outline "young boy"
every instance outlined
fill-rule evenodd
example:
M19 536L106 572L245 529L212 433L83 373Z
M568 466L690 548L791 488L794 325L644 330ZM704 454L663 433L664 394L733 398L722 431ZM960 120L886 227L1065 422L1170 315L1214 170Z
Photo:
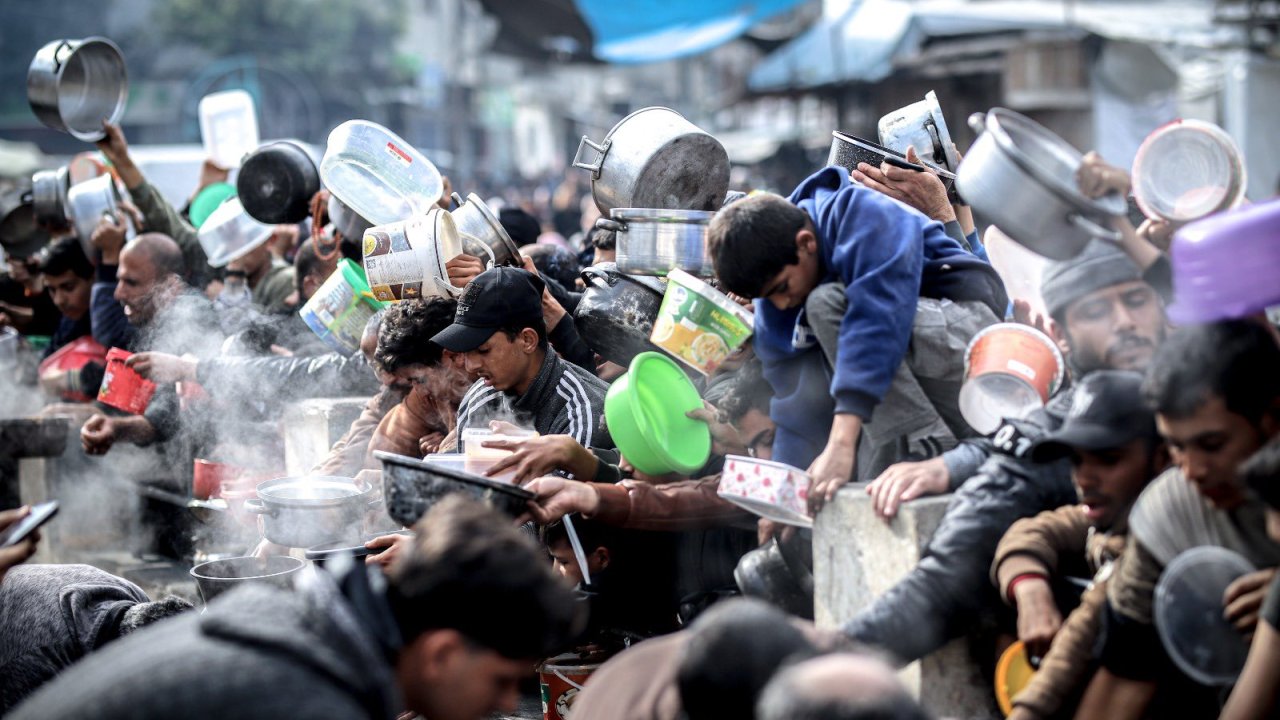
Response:
M957 400L967 343L978 330L999 320L1007 305L1007 296L996 272L946 234L941 224L891 198L851 182L845 169L829 166L807 179L786 199L770 194L754 195L725 207L712 220L708 239L717 277L727 291L756 300L755 346L776 395L770 413L778 426L774 459L810 469L815 481L809 500L819 507L850 479L857 462L858 478L868 479L898 460L935 456L972 433L959 414ZM856 451L862 435L862 458Z

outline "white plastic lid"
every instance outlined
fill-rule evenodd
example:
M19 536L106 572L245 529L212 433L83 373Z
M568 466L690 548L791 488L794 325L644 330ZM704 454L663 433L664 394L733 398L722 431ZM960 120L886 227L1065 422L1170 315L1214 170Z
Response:
M223 168L231 169L240 167L242 158L257 148L260 140L255 104L251 95L243 90L232 90L208 94L200 100L198 110L202 142L207 157Z
M1223 598L1226 588L1239 577L1255 570L1249 561L1234 551L1214 546L1201 546L1182 552L1167 566L1156 587L1154 614L1155 625L1164 647L1177 666L1192 679L1209 686L1228 686L1234 683L1243 668L1249 648L1244 636L1223 615Z

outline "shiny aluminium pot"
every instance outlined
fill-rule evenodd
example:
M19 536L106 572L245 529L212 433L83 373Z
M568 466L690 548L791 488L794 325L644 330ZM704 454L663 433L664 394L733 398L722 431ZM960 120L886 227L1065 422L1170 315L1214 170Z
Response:
M374 494L374 487L362 488L351 478L326 476L279 477L260 483L256 487L257 498L246 501L245 510L263 517L263 537L276 544L293 548L306 548L339 540L358 541L362 534L362 520Z
M331 194L328 201L328 210L330 221L342 236L357 243L363 236L365 231L374 225L365 219L340 200L336 195Z
M634 276L620 273L615 263L603 263L584 269L581 275L585 283L585 289L574 313L574 321L579 333L591 349L606 360L627 367L635 356L643 352L660 350L649 339L665 293L666 282L656 277Z
M647 107L627 115L612 128L601 143L597 143L583 135L573 161L574 166L589 171L592 176L592 195L599 210L605 215L615 208L657 208L713 211L719 209L728 190L730 169L727 153L719 141L687 120L676 111L663 107Z
M128 81L124 57L116 44L104 37L90 37L76 40L60 39L44 45L35 55L29 67L27 78L27 94L30 107L43 124L53 129L68 133L82 141L95 142L105 137L102 122L118 123L124 111L128 93Z
M49 228L58 229L66 228L69 224L68 211L68 194L70 186L70 174L68 165L56 169L36 172L32 177L32 201L36 222Z
M109 174L104 174L73 186L68 190L68 216L73 223L78 236L87 255L92 257L91 235L104 215L116 216L116 211L121 198L113 177ZM116 217L123 222L128 222L128 217Z
M496 216L483 200L473 193L469 194L465 201L456 191L451 197L458 207L451 212L466 253L491 262L493 266L521 266L521 257L518 247L503 227ZM477 248L476 243L483 246Z
M622 273L664 276L676 268L707 278L715 274L707 243L707 229L714 212L690 210L670 210L631 208L617 208L611 211L611 217L598 219L596 227L616 232L616 264Z
M957 187L965 200L1018 243L1054 261L1075 258L1094 237L1117 241L1121 238L1108 224L1126 212L1126 201L1116 193L1092 200L1079 191L1074 178L1083 158L1075 148L1047 129L1022 115L1003 108L995 108L985 114L977 113L970 117L970 125L979 136L962 162L957 175Z
M908 147L913 147L923 162L954 173L959 165L959 158L954 146L935 93L931 89L922 100L898 109L881 117L878 123L878 134L881 144L897 152L905 154Z

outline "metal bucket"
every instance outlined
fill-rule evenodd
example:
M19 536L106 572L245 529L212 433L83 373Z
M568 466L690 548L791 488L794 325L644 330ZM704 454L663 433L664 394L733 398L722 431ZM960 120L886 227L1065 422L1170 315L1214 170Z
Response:
M128 81L124 58L119 48L110 40L101 36L75 40L60 39L47 44L37 52L29 67L27 79L27 93L30 106L37 117L48 127L67 133L85 142L95 142L106 137L101 124L104 118L113 123L118 123L124 111L128 93Z

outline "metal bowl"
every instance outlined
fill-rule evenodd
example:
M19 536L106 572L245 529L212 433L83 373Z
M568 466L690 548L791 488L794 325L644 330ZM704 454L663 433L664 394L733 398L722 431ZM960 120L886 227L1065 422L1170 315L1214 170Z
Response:
M194 566L189 573L195 580L201 596L206 604L219 595L247 583L258 583L291 590L296 574L306 566L305 561L286 556L268 556L263 558L253 557L239 557L210 561Z
M105 37L90 37L77 40L56 40L45 45L35 55L29 67L27 78L27 93L30 106L38 118L48 127L68 133L82 141L95 142L106 136L101 124L104 118L117 124L123 114L128 95L128 81L124 58L118 46Z
M514 518L524 513L528 502L535 496L521 487L394 453L375 451L374 455L383 463L383 494L388 514L395 521L406 527L411 527L435 504L450 494L461 493L481 501Z

